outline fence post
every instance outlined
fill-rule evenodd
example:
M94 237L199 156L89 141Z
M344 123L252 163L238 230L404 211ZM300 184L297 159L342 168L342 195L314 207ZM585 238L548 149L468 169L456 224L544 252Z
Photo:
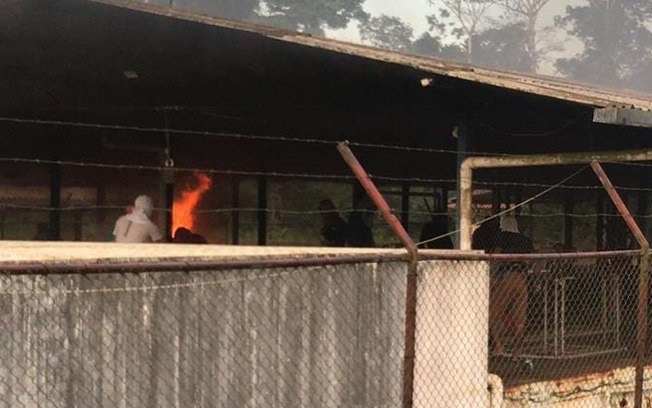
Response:
M592 161L591 166L606 190L612 201L622 216L625 222L637 241L641 248L637 312L636 345L636 366L634 404L634 408L642 408L643 394L643 382L646 352L647 334L648 293L648 289L650 258L650 251L649 244L647 240L625 204L616 190L600 164L596 161Z
M403 408L411 408L413 405L416 332L417 281L418 250L416 245L393 212L360 163L350 149L347 142L341 142L336 146L339 152L385 220L399 239L408 252L408 269L406 285L405 336L405 344L403 374Z

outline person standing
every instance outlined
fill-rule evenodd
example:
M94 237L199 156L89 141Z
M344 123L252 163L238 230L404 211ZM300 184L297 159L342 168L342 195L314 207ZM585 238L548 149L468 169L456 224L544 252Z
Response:
M517 358L520 354L525 332L527 314L528 298L527 273L530 267L526 262L518 261L502 261L496 263L492 269L491 280L490 305L490 330L494 344L494 354L499 355L504 353L503 339L506 333L511 333L513 337L512 357ZM514 216L506 215L500 218L500 229L496 237L493 253L517 254L533 253L534 249L530 240L519 231L517 221Z
M133 211L120 217L116 222L113 233L115 242L124 243L136 243L159 242L164 238L158 227L150 220L153 210L153 206L151 198L146 195L139 195L134 202Z
M344 247L346 243L346 238L347 224L339 215L333 202L329 199L325 199L320 202L318 207L322 220L322 227L320 231L321 237L321 242L323 246L336 247Z
M373 229L376 209L372 203L366 200L362 200L350 214L348 220L347 244L351 247L376 247L375 242L372 229Z

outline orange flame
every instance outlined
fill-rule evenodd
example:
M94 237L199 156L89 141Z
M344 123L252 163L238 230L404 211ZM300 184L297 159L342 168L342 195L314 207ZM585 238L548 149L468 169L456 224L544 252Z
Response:
M208 175L204 173L194 173L195 181L190 185L192 186L181 192L178 198L174 200L172 215L172 234L180 227L184 227L192 231L194 227L195 218L193 213L197 204L205 192L209 190L212 185L212 181Z

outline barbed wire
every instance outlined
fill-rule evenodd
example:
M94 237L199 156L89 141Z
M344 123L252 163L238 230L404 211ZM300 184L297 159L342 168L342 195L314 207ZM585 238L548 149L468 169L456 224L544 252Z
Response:
M484 223L500 217L504 215L512 212L539 198L548 193L557 187L565 183L578 175L585 170L589 166L584 166L555 185L550 187L531 197L509 208L488 217L478 222L472 224L472 226L477 227ZM448 237L461 233L461 228L426 240L417 242L417 246L421 246Z
M635 167L641 167L648 168L652 167L652 163L636 162L625 162L607 161L603 161L600 163L614 165L619 165Z
M260 172L233 170L224 170L200 168L189 168L143 165L121 164L113 164L90 162L84 162L42 159L12 158L0 158L0 162L26 163L33 164L55 165L81 167L88 167L104 169L121 170L150 171L172 171L178 173L202 173L235 176L245 176L258 177L263 176L283 178L308 178L313 179L318 178L344 180L354 180L356 176L350 175L320 174L298 173Z
M173 167L150 165L116 164L65 160L56 160L36 158L12 157L0 157L0 163L11 163L66 166L85 168L93 168L117 170L144 171L153 171L157 172L170 171L177 173L205 173L215 175L249 177L290 178L356 181L356 177L352 175L313 173L289 173L258 171L252 171L190 167ZM369 174L370 178L377 181L401 183L434 184L445 184L456 185L457 179L411 177L397 177ZM554 186L553 184L526 182L502 181L489 181L475 180L474 186L494 186L536 188L548 188ZM604 190L603 186L597 185L570 185L558 186L559 189L578 190ZM617 190L636 192L652 192L652 188L622 186L616 185Z
M46 126L71 127L101 130L127 131L131 132L173 134L179 135L213 137L258 141L270 141L292 143L327 145L336 145L339 141L308 138L281 136L257 135L232 132L220 132L204 130L152 127L146 127L130 125L106 124L87 122L79 122L59 120L38 119L11 117L0 117L0 122L19 124L26 124ZM523 154L500 152L462 151L451 149L444 149L404 146L397 145L349 141L349 145L358 147L421 153L455 154L500 157L519 157Z
M191 214L198 215L225 214L238 213L265 213L274 214L308 216L313 216L331 213L331 211L309 210L297 210L273 208L243 207L225 207L223 208L206 208L193 210ZM70 206L55 207L47 205L38 205L3 203L0 200L0 211L8 209L17 210L27 210L48 212L57 211L64 212L87 211L125 211L126 205L104 205ZM611 213L587 213L552 212L548 213L519 213L517 217L524 218L550 218L569 217L579 219L591 219L596 217L615 218L621 218L621 214ZM425 210L408 210L407 213L411 216L415 215L428 216L454 216L454 210L448 211L438 211L432 212ZM632 216L644 219L648 219L652 218L652 214L642 214L632 213ZM339 213L346 214L356 211L354 208L340 208ZM390 209L394 214L399 215L404 211L390 206ZM154 210L160 212L167 212L171 210L160 207L155 207ZM4 221L5 225L11 221ZM476 210L476 214L481 212Z

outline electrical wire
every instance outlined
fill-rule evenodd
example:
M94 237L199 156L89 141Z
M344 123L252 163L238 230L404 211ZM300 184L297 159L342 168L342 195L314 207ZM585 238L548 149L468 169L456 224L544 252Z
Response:
M353 181L357 179L352 175L305 173L290 173L257 171L223 170L205 168L177 167L171 168L164 166L123 164L114 164L91 162L86 162L32 158L12 157L0 157L0 163L48 165L67 166L85 168L94 168L118 170L149 171L159 172L172 170L176 173L196 173L200 172L228 176L257 177L264 176L272 178L293 178L312 179L345 180ZM410 177L397 177L369 174L370 178L378 181L402 183L439 184L448 184L455 185L457 180L453 179ZM542 188L557 187L553 185L542 183L497 181L474 181L475 186L502 186L509 187ZM568 185L559 187L560 189L579 190L603 190L602 186L597 185L591 186L572 186ZM616 185L615 188L624 191L652 192L652 188L625 187Z
M171 128L147 127L128 125L65 121L61 120L36 119L9 117L0 117L0 122L21 124L81 128L99 130L106 130L164 134L168 132L171 134L193 136L205 136L258 141L270 141L307 144L327 145L334 146L340 141L318 139L281 136L257 135L238 133ZM407 152L474 155L481 156L512 157L521 157L521 154L495 152L461 151L450 149L439 149L404 146L350 141L349 145L359 147L402 151Z
M584 171L589 166L584 166L558 183L543 191L507 209L490 216L479 222L472 224L473 227L477 227L486 222L500 217L528 204L529 203L539 198L565 183ZM456 230L433 238L418 242L416 246L422 246L431 242L460 233L461 229Z

